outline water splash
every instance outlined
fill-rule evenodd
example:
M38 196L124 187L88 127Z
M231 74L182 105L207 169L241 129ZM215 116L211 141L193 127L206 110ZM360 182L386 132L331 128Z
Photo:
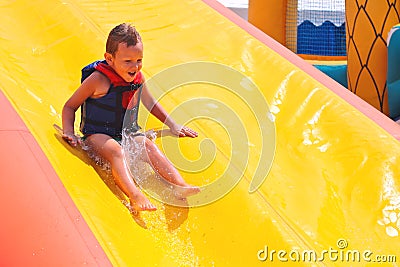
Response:
M377 221L378 224L385 227L386 234L391 237L396 237L399 235L400 227L400 192L397 190L394 178L394 174L392 170L387 166L385 166L385 176L383 182L383 193L382 200L390 202L383 208L382 213L383 217Z
M187 216L188 208L170 207L172 206L164 205L160 207L158 212L155 212L143 214L143 219L146 223L147 228L150 232L159 247L167 255L164 259L163 265L170 266L199 266L199 258L196 256L194 247L191 238L191 229L186 222L186 227L183 226L171 229L171 220L177 220L171 216L171 213L179 217L183 215L179 213L186 213L186 218Z
M146 140L148 139L154 141L157 137L157 133L152 130L145 132L138 131L136 132L132 132L128 130L123 130L122 143L121 143L123 150L125 162L129 170L131 175L142 191L147 193L160 202L167 203L174 206L184 207L188 206L187 200L180 197L179 192L181 187L172 183L161 177L155 169L153 169L158 167L148 163L149 162L146 146Z

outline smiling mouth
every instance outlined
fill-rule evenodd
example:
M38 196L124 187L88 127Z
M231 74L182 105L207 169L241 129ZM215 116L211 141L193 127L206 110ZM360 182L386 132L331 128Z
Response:
M137 72L128 72L128 74L132 77L134 77L136 73Z

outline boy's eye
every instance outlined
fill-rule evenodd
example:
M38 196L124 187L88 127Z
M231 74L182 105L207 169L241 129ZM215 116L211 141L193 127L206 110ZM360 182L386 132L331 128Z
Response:
M135 61L131 60L124 60L125 63L129 64ZM142 63L142 59L140 59L135 62L139 63Z

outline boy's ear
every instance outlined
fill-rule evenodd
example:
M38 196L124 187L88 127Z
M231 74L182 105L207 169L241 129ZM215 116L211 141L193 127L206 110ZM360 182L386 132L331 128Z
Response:
M105 61L106 60L109 65L112 65L113 59L113 58L112 54L111 54L107 52L104 54Z

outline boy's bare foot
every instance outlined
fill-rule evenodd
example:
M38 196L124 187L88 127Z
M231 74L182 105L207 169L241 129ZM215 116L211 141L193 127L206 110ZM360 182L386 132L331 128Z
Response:
M187 186L183 186L185 187L178 186L174 188L174 195L179 198L185 199L185 198L196 194L200 192L200 188L196 186L193 186L189 185Z
M156 206L150 202L148 198L141 193L140 193L130 197L130 202L131 210L135 213L141 211L153 211L157 210Z

